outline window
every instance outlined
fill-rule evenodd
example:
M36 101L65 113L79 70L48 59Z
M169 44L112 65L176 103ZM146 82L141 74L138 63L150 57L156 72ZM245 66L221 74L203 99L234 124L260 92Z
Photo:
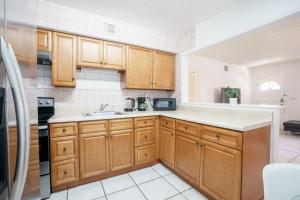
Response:
M277 82L271 81L266 81L268 82L264 82L262 85L261 83L260 90L264 91L273 90L279 90L281 89L279 84Z

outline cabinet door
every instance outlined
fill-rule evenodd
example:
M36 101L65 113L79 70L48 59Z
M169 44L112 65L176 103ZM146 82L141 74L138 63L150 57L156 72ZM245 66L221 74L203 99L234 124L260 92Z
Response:
M51 49L51 44L52 36L51 38L52 34L51 31L44 30L40 29L38 29L37 32L37 50L40 51L49 51L50 53Z
M113 69L121 70L125 70L126 68L126 45L122 44L105 41L104 44L104 63L105 67Z
M154 56L154 60L155 60L154 64L153 79L153 87L154 89L173 90L175 89L175 56L172 54L167 53L163 52L155 51Z
M27 26L17 25L13 23L9 23L8 25L7 23L6 34L6 41L10 43L14 51L16 58L19 63L22 63L28 65L26 68L28 67L33 68L33 72L35 72L36 66L37 57L36 59L37 54L36 49L36 29L32 27Z
M115 171L131 167L133 167L134 161L134 149L133 130L132 129L128 130L114 131L110 132L110 139L109 143L110 149L110 169L111 171Z
M101 67L101 66L103 63L103 42L100 40L93 39L81 37L78 37L78 41L77 43L78 47L77 56L77 64L78 66L97 67Z
M103 133L96 133L86 134L80 135L80 174L81 178L85 178L102 174L108 172L108 165L109 161L108 152L108 141L107 136L109 135L105 132Z
M175 155L175 132L176 131L165 128L162 128L161 131L161 158L162 162L167 165L171 168L174 169Z
M187 180L196 185L199 183L200 155L200 150L198 140L191 137L185 136L182 133L176 132L175 149L175 170L181 175L187 179Z
M54 86L58 86L75 87L76 83L75 79L76 69L76 36L61 33L55 32L53 32L53 38L52 61L52 83Z
M201 151L201 155L200 188L208 193L216 199L232 200L236 200L240 199L241 181L241 154L239 151L226 147L209 142L204 141L203 143L204 145Z
M151 89L152 87L152 82L153 60L153 50L141 48L140 47L128 46L128 52L127 50L128 57L127 61L126 80L126 88L147 89Z

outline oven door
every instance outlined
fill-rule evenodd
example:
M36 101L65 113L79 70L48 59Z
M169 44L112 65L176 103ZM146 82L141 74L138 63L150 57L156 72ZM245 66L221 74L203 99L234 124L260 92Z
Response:
M39 146L40 170L40 174L41 176L46 175L50 173L49 166L50 155L49 143L49 139L48 126L46 125L44 126L39 126Z

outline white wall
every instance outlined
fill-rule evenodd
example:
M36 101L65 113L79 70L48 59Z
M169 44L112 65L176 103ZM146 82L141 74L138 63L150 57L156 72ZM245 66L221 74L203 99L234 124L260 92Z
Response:
M288 120L300 120L300 76L299 78L300 72L300 61L296 61L292 62L284 63L279 64L256 67L254 68L250 68L251 78L252 76L253 82L253 90L255 90L255 81L256 79L272 77L281 76L285 76L287 81L286 82L286 90L288 96L285 98L287 108L286 109L285 119ZM255 91L253 91L253 94L255 94Z
M248 70L238 66L233 66L226 63L214 60L199 56L194 55L190 55L188 58L188 65L189 69L194 69L198 70L200 75L199 78L199 97L201 103L209 103L220 102L221 98L221 88L231 86L229 87L234 87L241 88L241 97L242 95L241 103L246 104L251 102L251 82L249 75ZM224 71L224 65L229 66L229 71Z
M191 30L185 33L168 33L157 30L150 29L146 27L139 26L127 23L128 22L112 19L89 12L64 6L44 0L38 0L38 13L37 20L38 26L62 31L80 34L88 36L122 42L166 51L177 52L183 51L195 47L195 31ZM104 23L115 24L118 30L116 34L111 34L104 31Z
M229 8L225 10L217 15L210 18L197 25L196 30L196 48L203 48L217 43L241 34L250 31L267 24L273 22L282 18L300 11L300 0L251 0L249 1L245 0L241 0L234 4Z

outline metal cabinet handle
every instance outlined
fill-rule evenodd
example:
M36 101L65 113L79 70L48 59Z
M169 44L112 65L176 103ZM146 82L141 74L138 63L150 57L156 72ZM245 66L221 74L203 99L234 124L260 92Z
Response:
M18 139L17 144L18 149L17 156L15 175L14 181L12 185L12 190L10 200L17 200L21 199L26 180L28 168L29 159L30 141L30 132L29 111L23 82L20 69L17 62L16 58L10 45L7 46L3 38L0 38L1 58L3 61L9 82L10 82L14 103L16 112L17 130Z

